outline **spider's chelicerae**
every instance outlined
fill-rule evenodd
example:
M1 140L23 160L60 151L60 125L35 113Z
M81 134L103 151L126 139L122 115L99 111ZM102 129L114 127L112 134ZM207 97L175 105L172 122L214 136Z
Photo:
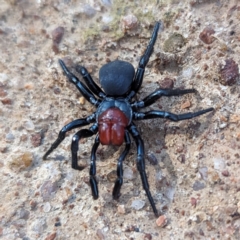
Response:
M90 137L97 133L91 153L90 174L90 182L92 193L94 199L98 199L98 187L96 179L96 152L99 144L121 146L125 141L125 148L118 160L117 165L117 179L114 186L112 195L114 199L118 199L120 195L120 191L123 181L123 162L130 149L131 140L130 139L130 134L136 143L137 151L136 165L142 180L142 184L152 207L154 214L158 217L158 212L151 194L145 169L144 150L144 143L136 126L133 121L157 118L166 118L172 121L179 121L193 118L214 110L210 108L196 112L192 112L181 114L176 114L164 111L154 110L140 113L139 109L149 106L158 100L161 96L177 96L189 93L195 93L196 89L187 89L183 90L177 89L158 89L140 101L132 101L139 90L142 84L145 68L153 51L154 44L157 38L160 22L156 22L150 41L144 54L140 59L136 73L131 63L118 60L113 61L102 66L99 73L100 82L102 89L95 83L86 69L80 65L75 68L82 76L86 85L70 72L62 60L59 60L61 67L71 83L73 83L83 96L93 105L97 108L93 114L85 118L77 119L69 123L61 129L57 139L43 157L44 160L64 139L67 132L73 129L92 124L89 128L80 130L73 136L71 148L72 158L72 168L82 171L84 167L78 165L78 144L80 139Z

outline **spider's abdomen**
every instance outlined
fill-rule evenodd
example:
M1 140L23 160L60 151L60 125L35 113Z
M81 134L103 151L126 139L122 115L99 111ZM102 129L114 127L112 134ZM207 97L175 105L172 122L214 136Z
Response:
M118 146L122 145L123 141L124 141L125 129L128 124L129 120L126 116L120 109L116 107L112 107L103 112L98 118L99 134L99 136L101 144L106 145L114 145Z

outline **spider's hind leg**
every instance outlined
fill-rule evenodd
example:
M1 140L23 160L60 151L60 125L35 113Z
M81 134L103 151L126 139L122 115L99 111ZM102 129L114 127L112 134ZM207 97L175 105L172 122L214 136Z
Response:
M133 115L133 119L136 120L140 120L158 118L165 118L175 122L194 118L201 115L205 114L214 110L214 108L207 108L209 109L205 109L195 112L189 112L181 114L176 114L169 112L154 110L146 112L134 112Z
M190 93L196 93L196 90L194 89L182 89L184 90L178 89L158 89L143 99L144 100L134 102L134 103L130 105L136 109L143 108L149 106L154 103L160 98L163 96L167 97L174 96L178 96Z
M77 153L79 148L78 145L81 138L85 138L90 137L97 133L98 129L97 124L93 124L89 129L82 129L79 131L73 136L71 148L72 158L72 168L78 170L83 170L84 168L83 166L79 166L78 163L78 158Z
M123 183L123 162L130 149L131 142L129 134L127 130L125 132L125 143L126 143L124 151L123 151L118 160L117 169L117 175L118 177L115 183L112 195L115 200L119 198L120 196L120 190Z
M93 198L96 199L98 198L98 188L96 178L96 152L99 145L100 144L99 135L97 135L95 139L94 145L93 145L91 153L91 159L89 175L90 173L90 179L89 181L91 186L92 194Z
M154 213L157 218L159 215L157 209L150 191L149 185L145 169L144 150L144 144L142 139L135 125L133 124L131 124L129 128L129 131L134 139L136 143L137 149L137 159L136 164L137 162L137 168L140 174L142 182L142 184L148 198Z
M58 135L58 137L45 154L44 153L43 159L46 160L46 159L51 152L58 147L61 142L65 139L65 136L67 132L73 129L87 125L95 119L95 117L96 116L92 115L87 118L79 119L73 121L64 126L61 130Z

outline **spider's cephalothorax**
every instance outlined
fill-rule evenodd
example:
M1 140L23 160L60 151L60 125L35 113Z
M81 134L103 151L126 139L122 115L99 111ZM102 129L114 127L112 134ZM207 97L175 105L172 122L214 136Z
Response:
M131 86L135 73L134 67L129 63L124 61L116 60L114 61L106 64L102 67L101 68L99 72L99 77L101 85L107 95L116 97L117 96L122 96L128 92L130 90Z
M72 158L72 169L82 170L84 167L78 165L78 158L77 156L79 140L97 134L92 148L90 168L90 183L94 200L98 198L98 188L96 178L96 152L99 144L120 146L125 141L125 148L118 160L117 169L117 179L113 191L113 198L118 199L120 195L120 191L123 181L123 162L130 149L131 140L130 139L130 134L135 141L137 148L137 155L136 162L137 168L140 174L143 186L155 215L158 216L158 212L151 194L145 170L144 149L144 143L133 121L156 118L166 118L172 121L179 121L193 118L211 111L213 111L213 107L195 112L191 112L178 115L168 112L156 110L144 112L137 111L154 103L162 96L177 96L195 92L195 89L187 89L183 90L177 89L158 89L140 101L132 101L133 98L139 90L142 84L145 68L153 51L153 49L157 36L160 22L156 22L150 41L144 54L140 59L136 73L132 65L128 62L116 60L106 64L100 69L99 76L102 89L95 83L86 69L80 65L75 68L82 76L86 85L70 72L62 60L59 60L61 67L71 83L73 83L85 98L93 105L97 108L96 112L85 118L77 119L64 126L60 131L57 139L43 157L44 160L64 139L67 132L73 129L92 124L89 129L80 129L73 137L71 148Z

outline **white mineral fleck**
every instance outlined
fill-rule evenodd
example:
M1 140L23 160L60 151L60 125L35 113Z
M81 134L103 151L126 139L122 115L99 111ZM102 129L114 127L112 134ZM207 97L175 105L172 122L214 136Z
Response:
M24 125L25 129L30 131L34 130L35 127L32 121L30 120L29 120L25 122Z
M182 73L182 77L187 79L191 79L193 77L194 73L194 69L191 67L187 67L189 68L183 69Z
M46 213L50 211L51 210L51 206L49 202L46 202L43 207L43 211Z
M145 201L141 200L133 200L132 203L131 207L137 210L138 210L142 209L145 205Z
M214 168L215 170L219 170L220 171L224 169L225 169L225 160L223 158L217 157L219 158L213 158Z

